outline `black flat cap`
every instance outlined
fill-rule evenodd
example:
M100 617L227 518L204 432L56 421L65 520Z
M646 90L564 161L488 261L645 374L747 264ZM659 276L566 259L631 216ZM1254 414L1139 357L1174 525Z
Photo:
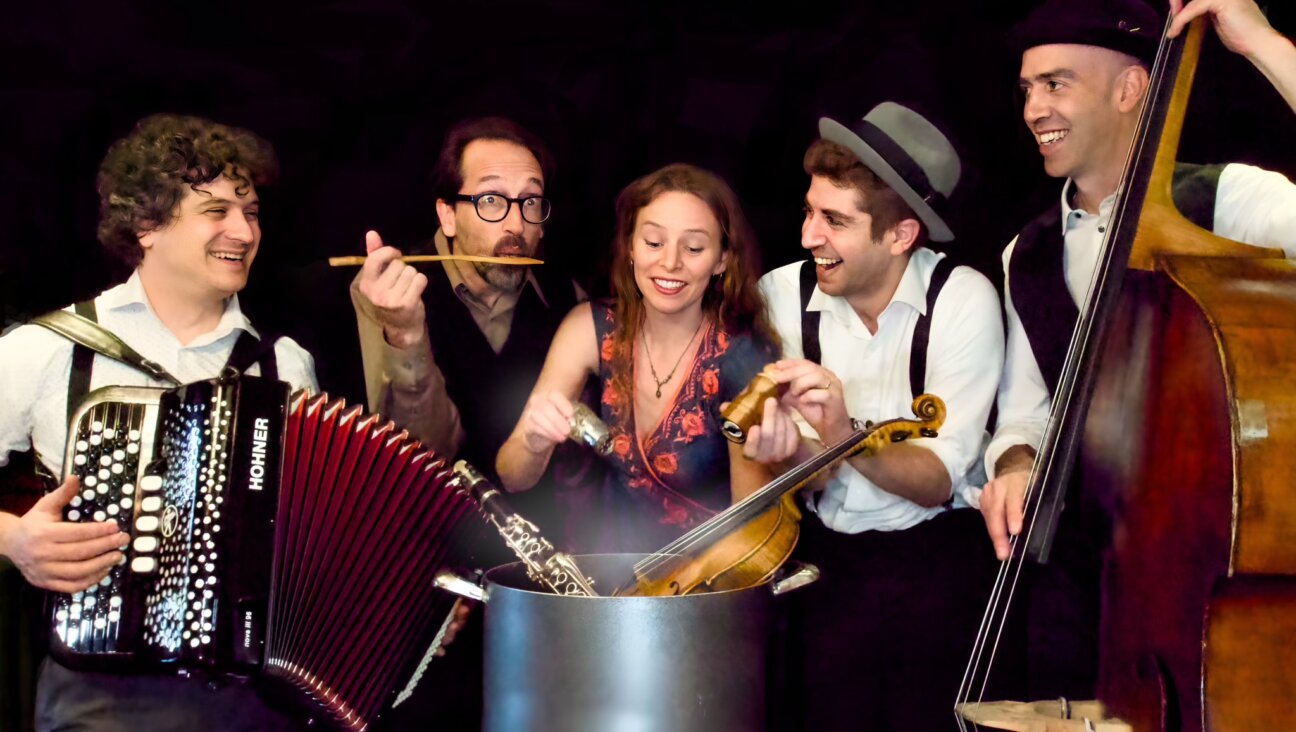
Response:
M1153 64L1164 28L1165 17L1141 0L1045 0L1009 32L1009 43L1018 54L1037 46L1053 44L1079 44L1103 47L1133 56L1150 68Z

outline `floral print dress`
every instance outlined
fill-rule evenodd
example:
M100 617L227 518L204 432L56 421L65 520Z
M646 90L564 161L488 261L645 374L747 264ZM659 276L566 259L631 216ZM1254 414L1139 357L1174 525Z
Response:
M602 389L601 415L613 437L610 465L601 492L602 518L595 542L599 551L653 552L730 505L730 488L728 443L721 431L720 404L733 399L765 365L776 359L775 348L756 342L749 334L730 336L714 323L705 324L701 343L690 367L663 389L662 399L670 399L659 424L640 442L634 414L633 395L626 400L627 406L617 411L612 375L613 335L616 329L614 305L610 300L591 303L600 348L599 377Z

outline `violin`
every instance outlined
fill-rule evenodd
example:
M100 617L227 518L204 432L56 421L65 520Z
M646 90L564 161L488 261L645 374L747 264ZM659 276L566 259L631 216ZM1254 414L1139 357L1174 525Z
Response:
M613 593L622 596L667 596L748 588L768 581L788 559L798 539L801 512L795 501L796 492L850 456L875 454L886 447L916 437L935 437L947 414L942 399L925 393L914 400L911 407L917 419L894 419L875 424L868 422L839 442L791 470L635 565L633 579Z

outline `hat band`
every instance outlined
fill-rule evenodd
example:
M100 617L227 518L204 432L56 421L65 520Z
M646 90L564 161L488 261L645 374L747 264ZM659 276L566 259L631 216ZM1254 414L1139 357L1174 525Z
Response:
M942 210L945 204L945 195L933 188L925 172L915 160L887 134L879 128L866 120L860 120L852 131L864 142L875 150L901 177L906 184L933 209Z

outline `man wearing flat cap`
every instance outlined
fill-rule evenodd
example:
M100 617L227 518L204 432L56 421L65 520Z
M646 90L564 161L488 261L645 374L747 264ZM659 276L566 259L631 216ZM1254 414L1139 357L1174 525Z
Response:
M984 458L990 480L978 501L999 557L1010 555L1009 535L1022 531L1025 489L1079 311L1084 306L1149 81L1165 20L1140 0L1046 0L1014 30L1013 41L1021 53L1020 87L1024 96L1023 118L1035 138L1048 175L1065 180L1059 201L1024 228L1003 253L1008 331L1004 372L999 387L997 428ZM1107 529L1101 510L1082 497L1071 496L1059 526L1049 568L1039 577L1031 615L1028 646L1038 666L1029 670L1036 696L1089 696L1094 681L1100 553ZM1202 166L1179 164L1174 177L1174 201L1187 218L1227 238L1296 253L1296 186L1279 174L1239 164ZM1296 107L1296 48L1270 27L1251 0L1198 0L1185 7L1170 29L1176 35L1190 17L1209 14L1227 47L1247 56Z
M930 121L906 106L886 101L849 126L824 118L802 164L809 177L801 242L808 259L770 272L760 281L786 358L774 365L773 376L788 387L780 404L794 412L804 435L798 461L851 434L852 422L910 416L914 395L931 392L945 400L949 414L937 437L912 440L843 464L808 499L798 553L821 568L823 577L800 594L788 644L794 656L786 670L794 687L803 683L803 699L792 693L790 727L816 729L935 730L955 726L950 709L962 672L962 660L948 653L973 637L996 566L977 512L950 505L968 484L979 485L980 448L1002 361L1003 335L998 297L986 277L924 246L954 240L945 206L960 177L960 159L946 136ZM760 442L759 427L748 438Z

